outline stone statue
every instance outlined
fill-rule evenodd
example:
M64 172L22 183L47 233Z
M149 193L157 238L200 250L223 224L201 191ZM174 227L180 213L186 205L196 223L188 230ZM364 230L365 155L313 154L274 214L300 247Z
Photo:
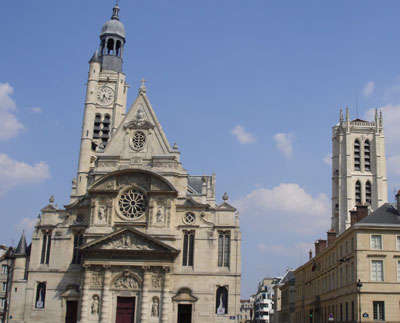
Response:
M156 221L159 222L163 222L164 220L164 216L161 209L159 209L156 215Z
M151 310L151 316L154 317L158 317L159 315L159 303L158 298L154 297L153 300L153 302Z
M100 207L99 205L98 218L99 222L101 223L105 223L107 221L106 210L106 206L102 205Z
M97 295L93 295L93 299L91 305L91 313L96 315L99 314L99 296Z

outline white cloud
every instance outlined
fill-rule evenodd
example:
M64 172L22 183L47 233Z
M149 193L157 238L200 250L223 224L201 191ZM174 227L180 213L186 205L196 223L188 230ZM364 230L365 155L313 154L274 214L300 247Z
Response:
M254 135L250 133L245 131L243 126L239 125L238 125L230 131L231 133L231 134L235 135L238 141L242 144L247 144L255 142L257 140L255 136Z
M373 92L375 87L375 83L372 81L371 81L367 83L363 90L364 97L365 96L370 96Z
M20 233L23 231L25 231L25 233L26 237L29 241L31 236L38 219L36 218L31 218L25 217L17 224L14 227L15 230Z
M273 225L275 230L282 230L282 232L289 234L316 234L322 230L326 230L329 228L330 212L330 203L326 194L320 194L314 197L307 193L298 184L290 183L283 183L271 189L263 188L255 189L242 199L234 202L241 214L241 218L245 221L249 220L256 223L253 225L269 228Z
M277 149L287 158L291 158L293 154L293 142L294 138L293 134L289 133L278 133L273 136L273 138L276 144Z
M323 159L324 163L328 165L329 166L333 165L332 164L332 156L330 153L326 155L325 156Z
M4 194L7 191L16 186L21 185L39 183L50 177L50 173L49 166L44 162L40 162L32 166L25 163L21 162L11 159L8 155L4 154L0 154L0 195Z
M34 114L38 114L42 113L42 108L38 107L32 107L31 110Z
M0 128L0 140L5 140L17 136L20 131L26 130L22 123L19 122L16 117L13 113L16 109L16 105L15 101L11 97L13 92L13 88L7 83L0 83L0 118L2 121L2 125Z

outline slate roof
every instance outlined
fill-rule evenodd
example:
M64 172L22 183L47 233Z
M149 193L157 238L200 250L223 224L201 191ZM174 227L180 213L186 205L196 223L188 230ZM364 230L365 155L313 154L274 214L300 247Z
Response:
M356 224L357 225L400 225L400 215L397 210L394 204L386 203L380 207L363 219Z
M202 180L202 176L189 176L188 179L188 186L190 186L193 190L197 192L197 194L201 194L202 190L202 186L203 182Z

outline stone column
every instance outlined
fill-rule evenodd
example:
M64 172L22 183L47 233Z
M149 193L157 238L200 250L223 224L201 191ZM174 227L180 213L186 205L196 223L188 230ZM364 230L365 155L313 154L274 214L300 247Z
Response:
M90 273L89 266L84 266L84 273L83 280L82 284L83 284L81 300L81 315L80 322L83 323L87 323L88 321L89 307L89 295L90 277Z
M104 266L104 272L103 289L101 305L101 323L109 323L110 321L110 317L109 319L111 307L110 296L111 298L110 291L111 275L110 266Z
M149 311L149 303L148 294L150 278L150 270L149 272L150 267L146 266L143 267L144 272L143 277L142 295L141 302L141 323L145 323L148 321Z
M161 312L162 318L162 323L168 323L169 315L170 317L171 313L169 313L169 309L170 301L169 295L170 289L169 291L170 285L169 287L170 279L170 269L169 267L165 267L164 282L162 298L162 308Z

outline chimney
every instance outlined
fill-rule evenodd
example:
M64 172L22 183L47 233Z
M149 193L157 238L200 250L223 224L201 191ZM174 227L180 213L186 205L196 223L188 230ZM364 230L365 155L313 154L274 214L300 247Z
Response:
M332 245L336 239L336 231L335 231L332 229L327 232L328 247Z
M357 205L357 222L361 221L363 219L368 216L368 205Z
M350 210L351 226L352 226L358 222L358 214L356 210L352 210L351 212Z
M399 190L396 195L395 198L396 198L397 206L397 211L400 215L400 190Z
M327 240L319 239L319 248L321 253L324 249L326 249L327 245Z
M312 251L310 248L309 253L309 260L313 259L312 258Z
M315 244L315 255L316 257L319 253L320 251L320 247L318 239L314 244Z

